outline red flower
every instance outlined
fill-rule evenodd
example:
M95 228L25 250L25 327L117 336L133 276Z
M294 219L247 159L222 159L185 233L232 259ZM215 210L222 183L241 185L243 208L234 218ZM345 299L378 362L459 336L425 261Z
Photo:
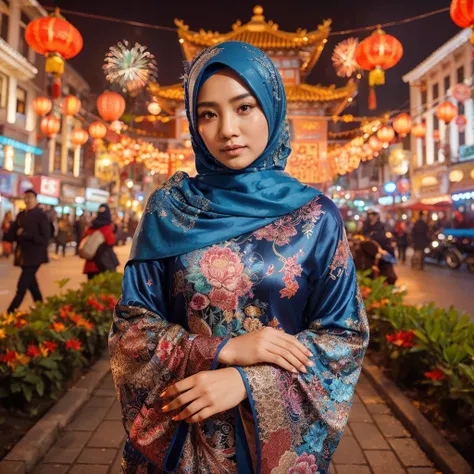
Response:
M20 329L27 324L27 321L24 319L18 319L14 324L16 328Z
M93 297L92 296L88 298L87 303L91 306L99 311L104 311L105 307L104 305L99 302Z
M32 358L33 358L37 357L41 355L41 353L38 347L39 346L33 345L35 344L30 344L29 346L28 344L28 349L26 353L26 354Z
M72 310L72 306L70 305L64 305L60 310L60 317L64 320L66 320L68 318L69 314Z
M115 308L116 300L114 296L110 295L101 294L100 297L101 301L102 301L108 305L106 306L110 309L114 309Z
M372 291L373 290L369 287L365 286L361 286L360 289L362 298L365 299L367 299L371 293Z
M413 341L415 337L415 333L412 331L403 331L402 330L390 335L386 335L386 340L390 343L395 345L399 347L411 348L415 345Z
M52 353L55 351L58 346L58 345L56 342L52 341L46 341L42 344Z
M75 338L72 338L64 343L67 349L76 350L80 350L82 346L81 342Z
M443 371L438 368L435 368L433 371L424 373L425 377L430 379L434 381L440 381L446 379L447 376L446 375Z
M6 363L16 361L17 357L17 352L15 351L7 351L2 357L2 361Z

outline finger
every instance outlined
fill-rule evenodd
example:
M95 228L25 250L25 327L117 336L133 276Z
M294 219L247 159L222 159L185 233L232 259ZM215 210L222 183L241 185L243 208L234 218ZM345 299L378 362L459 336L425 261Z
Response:
M308 357L312 357L313 355L311 351L294 336L293 336L279 330L277 335L280 339L281 338L295 346L303 353Z
M280 367L283 369L296 374L298 373L298 370L287 361L286 359L279 355L272 353L268 352L268 354L266 358L266 362L271 363Z
M194 423L203 421L209 418L215 414L211 408L206 408L193 415L193 416L186 419L185 420L186 423Z
M170 403L162 407L162 412L168 412L176 410L185 405L190 403L195 400L199 397L196 389L191 389L183 393L176 398Z
M278 347L291 354L295 358L300 362L296 367L301 370L299 366L302 365L309 367L313 366L314 364L299 348L283 339L277 339L273 344L274 348ZM280 355L284 355L280 352L279 353Z
M281 357L287 361L291 366L300 371L307 374L307 369L303 363L289 351L284 348L280 347L281 346L274 345L272 348L268 349L270 353L277 355Z
M168 398L173 397L194 387L196 381L194 376L191 376L180 381L170 387L159 396L162 398Z
M201 397L193 402L189 405L177 415L172 418L175 421L179 421L191 417L200 411L208 406L207 400Z

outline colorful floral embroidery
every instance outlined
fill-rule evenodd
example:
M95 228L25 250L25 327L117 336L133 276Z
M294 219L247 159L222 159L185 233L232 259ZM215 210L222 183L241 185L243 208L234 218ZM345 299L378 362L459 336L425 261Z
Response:
M330 273L330 277L334 280L340 277L344 272L347 276L349 272L348 263L351 257L351 253L348 242L346 236L341 240L340 240L333 258L330 267L329 265Z
M290 257L284 260L284 267L279 271L284 273L283 281L285 284L285 288L280 291L281 299L285 297L290 298L295 295L299 288L299 286L296 280L296 277L300 277L302 273L302 269L301 265L297 264L298 255L297 253L294 257Z

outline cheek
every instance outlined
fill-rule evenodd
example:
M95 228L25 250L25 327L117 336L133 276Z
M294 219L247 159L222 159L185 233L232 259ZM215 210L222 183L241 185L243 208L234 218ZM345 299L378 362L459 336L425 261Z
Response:
M215 143L215 132L216 132L215 128L217 128L211 123L209 123L205 125L198 126L198 131L201 138L208 149L208 150L212 150L213 146L214 141Z
M268 142L268 126L267 121L262 111L257 111L249 117L249 121L247 123L247 128L246 132L248 136L252 138L252 143L257 147L263 150Z

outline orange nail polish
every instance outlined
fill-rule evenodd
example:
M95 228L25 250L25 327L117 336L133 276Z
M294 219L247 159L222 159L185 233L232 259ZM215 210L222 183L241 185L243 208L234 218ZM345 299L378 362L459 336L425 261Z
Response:
M164 405L166 406L162 407L162 411L165 412L168 410L168 405Z
M162 398L166 396L166 391L165 391L161 393L160 396Z
M171 419L174 421L178 421L178 416L175 416Z

